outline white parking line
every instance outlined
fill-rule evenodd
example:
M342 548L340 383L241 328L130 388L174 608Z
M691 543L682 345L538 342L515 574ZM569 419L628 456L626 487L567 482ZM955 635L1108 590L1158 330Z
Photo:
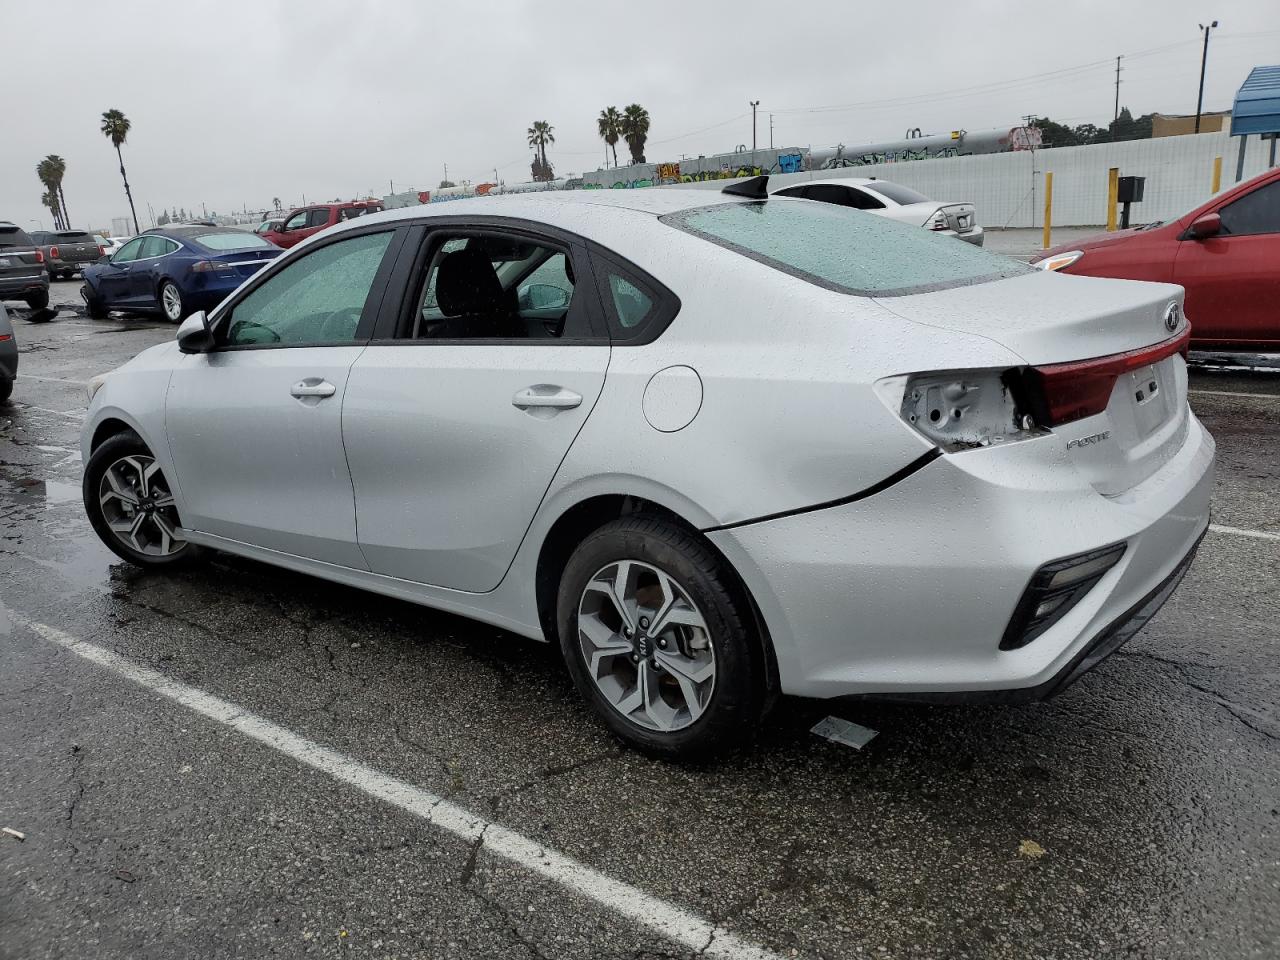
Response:
M778 955L750 943L703 918L606 875L532 839L475 814L432 793L378 771L354 759L320 745L229 702L137 664L110 651L45 624L32 621L10 610L11 619L47 640L126 679L282 753L372 797L406 811L455 836L514 863L676 943L707 956L738 960L780 960Z
M1258 539L1280 541L1280 533L1240 528L1216 524L1210 524L1209 528L1212 532Z
M1193 389L1189 389L1188 394L1193 395L1216 396L1258 399L1280 399L1280 395L1248 392L1237 392Z
M87 381L51 377L25 374L18 374L17 379L26 379L45 382L54 382L80 386L82 387L86 385Z

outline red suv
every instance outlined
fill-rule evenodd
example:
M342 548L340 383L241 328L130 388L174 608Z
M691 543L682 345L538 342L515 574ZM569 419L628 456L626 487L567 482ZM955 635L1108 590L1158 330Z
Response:
M1034 261L1039 267L1075 274L1177 283L1186 288L1185 313L1191 324L1192 348L1207 350L1280 351L1280 169L1274 169L1228 190L1177 219L1093 237L1044 252Z
M384 205L379 201L353 201L312 205L292 210L280 226L259 234L265 239L283 248L290 248L310 236L332 225L370 213L382 211Z

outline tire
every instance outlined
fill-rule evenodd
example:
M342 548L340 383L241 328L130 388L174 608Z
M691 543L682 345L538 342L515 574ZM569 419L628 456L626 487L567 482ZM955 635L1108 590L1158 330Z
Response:
M12 393L14 382L12 379L0 376L0 404L6 403L10 397Z
M25 300L29 308L36 311L44 310L49 306L50 292L46 289L39 293L28 296Z
M105 440L92 454L85 469L82 487L83 500L92 526L105 545L123 559L141 567L152 569L171 569L186 566L200 559L203 553L200 547L170 535L181 525L175 506L160 506L172 490L155 463L153 455L139 436L130 430ZM112 524L133 524L134 534L112 530ZM127 498L151 505L140 512ZM137 481L145 471L147 475L146 494ZM108 470L113 470L116 482L105 479ZM103 490L119 490L115 496Z
M557 600L557 619L562 653L578 690L619 738L647 754L670 759L694 759L724 753L750 739L758 728L766 703L766 672L763 649L747 601L722 559L694 534L661 517L641 514L613 521L593 532L575 549L562 575ZM627 624L601 584L622 580L620 563L630 562L623 594L639 601L634 614L638 629L652 616L658 635L639 629L626 635ZM656 613L672 599L681 622L663 630ZM712 669L708 683L705 666L709 660ZM644 685L657 699L643 695ZM681 671L687 684L676 680ZM667 587L658 585L665 574Z
M87 284L81 287L81 295L86 307L86 315L91 319L100 320L108 318L108 312L102 300L92 294Z
M187 314L186 305L182 297L181 290L171 280L165 280L159 285L158 297L162 313L170 322L179 323L184 319Z

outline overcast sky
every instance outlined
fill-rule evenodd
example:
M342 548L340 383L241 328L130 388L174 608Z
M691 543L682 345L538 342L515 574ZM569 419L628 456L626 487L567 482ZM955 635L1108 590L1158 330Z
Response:
M758 139L780 145L856 145L896 138L912 126L931 132L1008 128L1026 114L1105 125L1113 114L1114 56L1124 54L1120 101L1134 112L1194 113L1200 56L1197 22L1219 17L1210 48L1205 110L1226 109L1252 65L1280 62L1280 2L1273 0L1048 3L934 0L871 5L842 0L795 3L703 0L681 4L491 0L485 4L390 0L130 0L23 3L0 0L0 46L5 84L0 141L0 219L49 221L34 167L52 152L68 161L64 190L73 223L98 229L128 212L114 152L98 129L103 110L120 108L134 124L123 154L143 227L150 207L218 211L361 194L436 187L447 163L450 179L523 181L531 177L525 131L534 119L553 123L557 141L548 154L559 176L597 168L604 160L594 121L603 106L641 102L652 117L648 160L720 152L751 141L750 100L760 99Z

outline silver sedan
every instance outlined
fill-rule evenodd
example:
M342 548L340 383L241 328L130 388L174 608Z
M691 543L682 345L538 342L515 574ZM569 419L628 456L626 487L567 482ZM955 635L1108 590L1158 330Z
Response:
M1188 408L1182 290L1173 286L1055 275L863 211L767 195L766 183L751 180L720 193L665 189L502 196L371 215L327 231L289 251L212 312L189 317L175 339L94 380L83 439L85 504L94 527L110 548L134 563L165 570L217 549L464 615L558 645L582 694L623 740L661 756L708 754L750 737L776 694L1011 701L1052 695L1124 642L1157 610L1180 580L1207 526L1215 444Z

